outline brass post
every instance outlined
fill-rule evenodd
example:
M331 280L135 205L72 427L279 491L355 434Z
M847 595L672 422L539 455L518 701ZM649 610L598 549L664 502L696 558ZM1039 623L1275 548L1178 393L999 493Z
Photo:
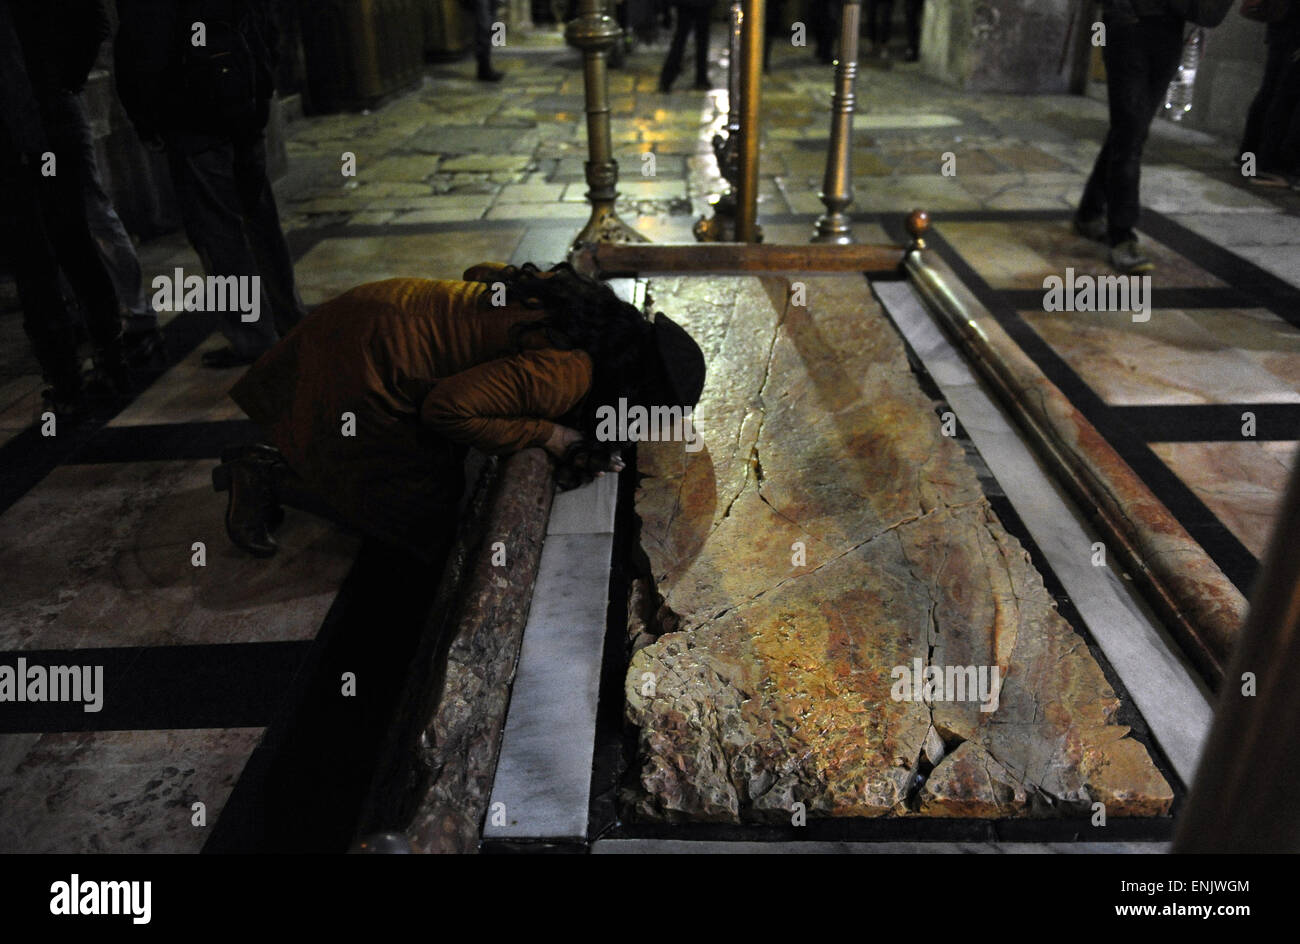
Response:
M584 60L584 85L586 104L589 159L585 165L591 216L570 247L570 256L583 244L606 242L646 242L646 238L620 219L616 213L618 167L612 153L607 67L608 53L623 34L616 21L607 12L607 0L579 0L578 16L565 26L566 41L582 51Z
M693 233L698 242L734 241L735 237L736 193L739 165L740 127L740 64L743 15L742 0L732 0L729 11L728 105L725 133L715 134L712 140L712 147L721 177L728 183L728 190L713 204L714 214L712 218L700 218L693 227Z
M831 132L823 190L820 196L828 211L819 218L812 241L845 244L854 242L850 218L845 211L853 200L851 163L852 145L852 121L856 101L854 88L857 70L861 0L843 0L842 26L832 102Z
M1300 484L1300 462L1295 466L1253 591L1250 609L1221 690L1218 706L1185 807L1178 821L1173 853L1300 853L1300 806L1294 793L1300 773L1300 628ZM1254 680L1247 690L1246 673Z
M743 0L742 47L742 70L740 78L740 136L741 144L736 216L736 241L741 242L758 242L757 213L759 154L763 28L765 13L765 0Z

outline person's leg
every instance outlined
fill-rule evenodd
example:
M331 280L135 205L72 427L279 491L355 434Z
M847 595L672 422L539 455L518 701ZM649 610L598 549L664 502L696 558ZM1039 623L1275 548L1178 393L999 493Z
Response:
M686 42L693 23L691 11L683 6L677 5L674 12L675 16L674 31L669 50L662 68L660 80L660 90L667 92L680 73Z
M1184 26L1178 18L1142 18L1135 26L1113 24L1107 27L1107 43L1104 49L1107 71L1111 124L1108 139L1107 184L1108 240L1113 247L1134 240L1140 209L1140 167L1142 152L1150 127L1181 58Z
M711 6L707 4L701 4L693 10L695 53L695 88L707 88L710 84L708 74L709 37L711 22Z
M50 147L57 160L57 172L49 177L43 177L39 183L44 214L58 263L81 304L87 330L94 347L96 366L101 375L119 394L128 391L129 382L123 357L121 307L110 275L90 230L85 199L86 179L90 172L83 159L79 129L81 112L78 97L71 93L62 93L43 104L43 116Z
M1274 41L1268 45L1265 69L1261 84L1249 108L1240 144L1239 155L1251 153L1258 157L1265 132L1264 121L1285 65L1285 49L1282 43Z
M80 147L82 164L86 171L83 181L89 228L107 268L120 302L126 311L128 332L147 332L157 327L157 316L148 303L143 289L141 267L133 244L106 191L95 153L93 136L83 96L75 97L75 129Z
M499 81L504 75L493 69L490 62L491 36L494 21L495 5L494 0L475 0L474 8L475 16L475 26L474 37L478 79L485 81Z
M208 275L250 277L260 274L244 229L243 204L236 181L233 143L227 140L214 147L194 151L176 141L168 141L169 162L185 230ZM240 311L228 310L219 314L218 325L229 342L234 357L250 363L276 343L278 336L270 312L262 312L256 322L244 322Z
M82 382L74 322L60 287L58 264L38 196L40 176L36 168L6 159L0 161L0 198L12 222L12 226L0 227L0 243L11 261L23 315L23 325L46 382L51 385L51 398L58 404L75 405L81 396Z
M1258 156L1258 168L1260 172L1293 176L1300 170L1300 117L1300 61L1293 59L1300 51L1284 45L1283 63L1275 82L1275 86L1263 118L1263 129Z
M1110 155L1110 136L1109 132L1104 140L1084 189L1076 215L1077 227L1080 231L1095 238L1104 237L1109 159ZM1094 227L1101 226L1100 234Z
M908 49L906 55L907 61L916 61L919 57L924 0L905 0L905 12Z
M261 284L277 333L283 337L305 317L305 308L297 290L291 255L281 226L272 186L266 171L266 153L264 133L259 133L234 141L234 174L243 209L246 231L261 277Z

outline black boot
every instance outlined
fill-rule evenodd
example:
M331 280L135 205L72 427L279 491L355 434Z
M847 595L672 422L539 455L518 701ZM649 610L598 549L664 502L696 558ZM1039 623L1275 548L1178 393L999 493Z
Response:
M477 78L481 81L494 82L498 82L504 78L504 74L498 71L493 70L490 64L490 58L488 54L481 54L477 56L478 69L477 67Z
M121 340L120 338L94 354L94 368L87 380L88 394L93 397L110 401L120 401L128 398L133 390Z
M271 487L272 466L264 461L243 457L224 463L212 471L214 491L227 491L229 496L225 519L227 533L233 543L259 558L271 558L278 550L278 545L270 534L270 525L276 501Z

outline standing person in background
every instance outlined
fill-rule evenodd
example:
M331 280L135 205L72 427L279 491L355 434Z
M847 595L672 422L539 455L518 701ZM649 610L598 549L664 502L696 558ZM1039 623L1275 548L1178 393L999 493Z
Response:
M712 87L708 75L708 57L709 35L712 7L712 0L675 0L676 14L676 24L670 47L661 72L659 92L670 93L672 84L680 74L688 35L693 31L695 46L695 90L707 90Z
M128 394L130 382L124 357L118 299L88 226L83 183L89 172L78 135L79 96L109 26L101 0L3 0L0 17L0 155L0 196L14 222L4 233L24 313L24 326L49 387L43 395L54 414L75 419L85 408L86 384L81 372L76 325L62 292L60 272L66 277L80 301L94 350L94 386L111 397Z
M1106 39L1103 51L1108 87L1109 129L1082 196L1074 221L1075 231L1088 238L1108 243L1110 265L1123 274L1137 274L1151 271L1155 267L1139 245L1136 230L1139 217L1140 165L1143 148L1152 124L1181 60L1186 22L1179 16L1171 13L1163 0L1103 0Z
M256 321L244 322L240 311L223 311L219 324L230 346L202 355L206 367L227 368L251 364L300 321L304 313L266 167L265 133L278 55L278 34L269 0L118 0L119 30L115 45L115 69L119 96L142 141L151 148L166 151L186 233L210 277L260 277L261 313Z
M496 14L497 0L462 0L462 5L473 13L474 21L474 47L477 66L477 80L489 82L499 82L504 78L504 74L492 68L490 60L492 30Z
M888 59L888 45L892 35L894 5L893 0L866 0L866 34L871 44L871 56Z
M919 61L921 32L924 7L924 0L905 0L905 11L907 38L908 46L904 57L906 62L914 62Z
M808 10L810 21L808 25L814 40L814 54L818 61L827 64L832 63L837 54L842 6L839 0L808 0Z
M1295 183L1300 172L1300 56L1300 2L1288 0L1248 0L1243 6L1243 15L1266 22L1267 59L1263 80L1249 110L1240 147L1240 155L1255 154L1257 172L1250 182L1262 186L1284 187Z
M77 99L69 116L82 152L81 160L86 172L83 177L83 193L89 227L114 287L124 315L123 349L128 364L139 366L155 361L163 356L163 336L158 324L158 317L147 299L143 286L141 266L133 244L106 190L95 153L93 134L82 93Z

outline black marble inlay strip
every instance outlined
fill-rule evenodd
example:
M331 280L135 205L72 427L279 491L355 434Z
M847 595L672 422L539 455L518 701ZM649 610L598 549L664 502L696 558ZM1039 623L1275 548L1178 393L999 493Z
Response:
M217 458L223 448L256 440L261 436L260 428L250 420L222 421L106 427L64 461L63 465L80 465L102 463L121 463L170 460L177 461Z
M35 650L0 652L0 726L0 733L105 731L251 727L265 727L278 710L311 643L298 641L280 642L61 650ZM44 669L67 666L91 667L91 679L101 670L100 711L86 711L84 702L12 701L6 693L6 666L16 670L23 666L31 680L35 666Z
M1146 442L1219 442L1284 441L1300 440L1300 404L1267 404L1215 404L1168 406L1122 406L1109 408L1112 418ZM1255 432L1253 437L1243 436L1243 415L1249 412L1255 416Z

